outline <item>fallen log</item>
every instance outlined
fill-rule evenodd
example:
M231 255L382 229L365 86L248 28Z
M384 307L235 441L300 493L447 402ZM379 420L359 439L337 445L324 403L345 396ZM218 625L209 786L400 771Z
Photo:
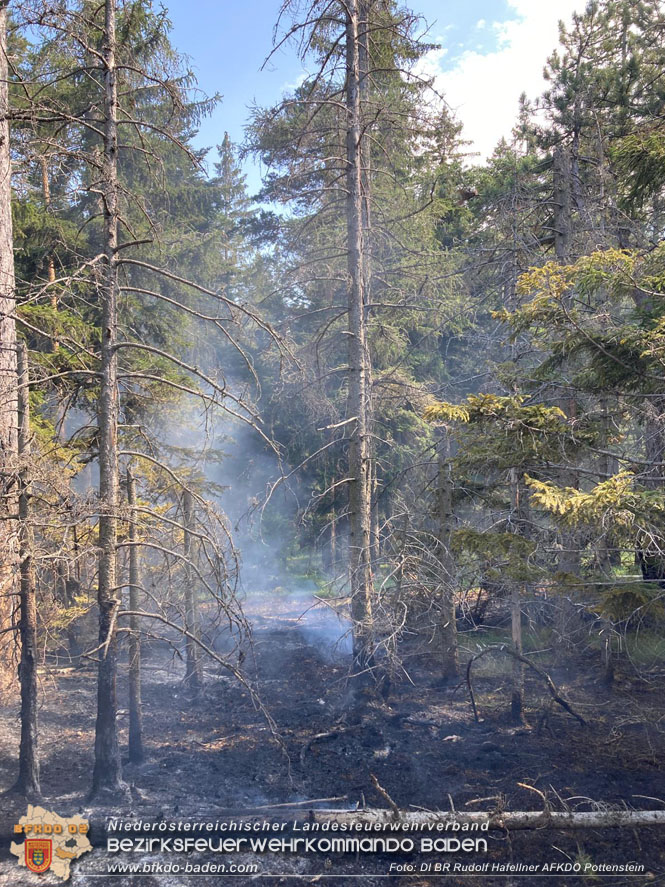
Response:
M163 808L146 805L133 812L124 813L117 809L104 811L94 807L82 811L97 835L106 832L109 819L122 820L127 823L136 818L144 823L154 818L154 832L160 833L160 824L163 819L186 822L215 822L235 820L270 822L277 821L336 824L349 831L399 831L402 826L405 831L441 832L454 830L455 824L476 826L498 831L543 830L577 830L588 829L665 827L665 810L639 810L605 807L589 811L553 811L549 809L530 811L458 811L452 812L399 809L395 803L392 809L380 808L339 809L306 807L330 800L321 798L293 802L293 807L279 805L249 808L222 808L212 805L206 812L169 814ZM190 837L205 836L210 833L205 827L186 829ZM144 825L140 832L151 832ZM129 832L130 828L122 828L121 832Z
M209 810L207 815L173 816L174 820L219 823L220 820L274 822L287 822L292 830L294 823L307 821L311 828L313 824L335 824L355 834L373 832L381 834L388 830L391 834L401 830L426 834L455 834L454 824L475 824L474 832L458 832L464 836L476 833L482 824L489 831L578 831L588 829L628 828L633 829L665 827L665 810L654 811L612 810L577 812L516 811L512 812L445 812L401 811L399 817L390 809L335 810L259 809L250 810ZM104 815L98 810L82 810L96 839L108 832L108 819L120 819L127 823L134 817L121 814L117 809ZM159 825L165 814L161 811L155 818L154 831L142 827L140 835L161 835ZM187 828L187 836L193 838L211 836L209 830L201 827ZM130 830L122 828L122 834L125 838ZM144 823L148 817L141 815Z
M398 819L393 810L364 808L352 811L326 810L310 810L310 819L315 822L325 822L349 825L354 823L377 827L390 824L394 829L397 822L404 824L407 829L446 827L452 827L453 823L482 825L487 824L490 830L521 830L546 829L559 830L597 828L644 827L665 826L665 810L652 810L606 809L580 812L566 811L512 811L474 812L400 811Z

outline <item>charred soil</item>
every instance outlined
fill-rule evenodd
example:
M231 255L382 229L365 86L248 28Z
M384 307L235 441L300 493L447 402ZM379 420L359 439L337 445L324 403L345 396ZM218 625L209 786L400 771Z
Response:
M597 803L648 809L661 808L665 794L665 701L660 684L619 683L610 691L599 682L561 672L555 675L562 691L589 724L584 728L559 707L551 707L546 689L535 675L527 675L528 726L516 728L509 725L509 663L492 663L474 679L482 721L474 721L465 682L442 688L430 659L416 645L405 650L406 671L359 712L348 712L347 660L343 650L325 646L287 600L253 611L254 644L245 664L280 731L281 746L246 690L212 663L206 665L205 688L197 702L189 702L182 684L183 663L159 647L146 656L143 677L144 720L147 757L143 765L124 767L134 802L124 810L95 809L87 805L94 734L95 674L91 668L52 669L41 678L41 743L43 804L63 815L84 810L96 824L110 814L153 820L213 819L240 812L321 799L320 807L388 806L373 785L373 776L399 808L441 810L543 809L543 794L554 809L594 810ZM608 829L565 834L548 831L513 833L489 832L487 854L450 856L451 861L641 863L646 867L641 877L612 878L611 884L657 883L665 869L665 848L661 829L635 831ZM346 875L346 883L424 885L442 882L427 873L389 873L390 863L406 861L397 855L324 856L267 854L251 857L259 866L261 884L311 883ZM186 884L188 879L167 874L106 877L108 857L102 846L106 836L92 833L93 853L74 864L71 884L146 887ZM7 789L15 778L18 729L17 706L2 710L0 745L2 788ZM0 885L50 884L52 879L19 871L5 841L0 866ZM9 839L14 822L25 813L25 800L3 797L2 832ZM204 883L256 883L256 876L208 876ZM485 873L463 878L468 887L508 882ZM265 810L289 822L308 805ZM603 876L588 881L569 875L551 880L551 884L603 883ZM126 699L126 667L121 666L119 701ZM121 736L126 745L127 716L120 712Z

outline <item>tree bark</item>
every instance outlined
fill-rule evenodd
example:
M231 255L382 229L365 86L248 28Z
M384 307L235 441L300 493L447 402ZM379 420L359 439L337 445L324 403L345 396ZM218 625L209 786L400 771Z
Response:
M658 396L646 400L645 409L646 414L645 429L645 460L649 463L643 483L646 488L652 490L662 490L665 485L664 481L665 469L662 463L665 461L665 396Z
M138 615L130 615L129 620L129 726L128 745L129 761L134 764L140 764L144 758L141 686L141 648L140 621ZM136 481L129 466L126 474L127 488L127 497L129 509L129 521L128 538L130 543L129 550L129 609L134 614L140 610L139 592L141 579L139 557L136 502Z
M602 666L605 685L609 686L613 685L615 674L615 655L616 633L612 620L606 616L601 614L603 648L602 653ZM613 568L621 565L621 553L617 547L618 543L609 527L605 527L603 536L599 542L597 560L599 569L607 580L613 576ZM608 452L611 421L607 397L601 397L600 402L602 429L602 449L606 451L600 458L601 481L618 473L618 459Z
M20 622L21 656L19 670L21 693L21 732L19 756L19 774L14 790L29 798L40 798L40 770L38 750L37 641L36 633L37 621L35 586L33 566L34 534L30 519L30 469L28 463L30 455L30 435L29 369L26 345L20 344L18 351L18 443L20 463L18 512L19 516L20 600Z
M346 6L346 102L347 121L346 142L346 211L348 283L348 415L356 419L350 433L349 456L349 548L354 668L357 675L365 673L372 663L372 597L370 490L369 391L369 366L366 335L364 242L362 168L363 159L359 22L360 18L358 0L351 0Z
M641 477L641 482L646 490L661 491L665 488L665 400L664 393L660 395L644 399L642 424L644 429L644 455L647 465ZM639 536L636 540L636 560L641 569L644 581L661 583L665 581L665 557L659 547ZM650 312L654 310L653 297L636 286L632 292L633 301L640 311Z
M44 202L44 206L47 212L50 210L51 202L51 196L48 169L48 159L46 154L41 154L40 161L42 176L42 185ZM53 253L49 252L47 259L47 279L50 285L55 283L56 278L55 263ZM51 288L50 303L52 308L57 311L58 305L57 296L54 288ZM53 338L51 345L53 353L58 352L59 344L56 338ZM55 424L59 427L59 421Z
M450 680L458 675L459 670L455 597L454 597L456 569L451 549L451 540L453 516L451 475L450 470L450 446L448 432L444 429L439 448L438 461L437 506L437 555L440 573L436 631L437 651L441 657L442 675L444 680Z
M561 145L554 150L553 167L553 196L554 212L553 217L555 252L557 261L562 265L570 260L572 229L572 177L570 157L567 149ZM579 546L576 534L571 531L561 531L560 535L561 547L558 560L558 565L561 572L576 576L580 575L580 557ZM579 478L574 468L561 472L561 482L564 486L579 488ZM575 401L563 396L558 404L569 419L575 416ZM566 458L565 451L562 457Z
M604 396L599 399L599 405L601 413L601 447L605 452L599 456L599 469L602 481L607 479L619 472L619 459L609 451L611 435L611 429L612 421L608 396ZM608 579L612 574L612 568L621 566L621 551L617 548L618 544L610 528L605 528L605 533L599 544L598 553L598 567Z
M565 263L570 255L572 217L571 192L571 169L570 160L567 149L561 145L556 147L553 153L553 221L555 254L558 262Z
M522 724L524 720L523 712L524 698L524 667L522 662L515 658L512 665L511 717L514 723L518 725ZM523 646L521 616L521 601L520 586L515 582L512 587L511 594L511 632L513 647L519 656L523 656Z
M117 262L118 226L117 119L118 111L116 53L116 0L105 0L105 20L102 49L104 85L104 139L102 165L102 195L105 266L100 292L101 308L101 377L98 410L99 437L100 501L98 589L99 624L99 643L98 690L92 794L122 795L127 791L123 782L116 720L117 714L117 615L118 609L116 556L117 540L118 472L117 428L118 420L117 356L116 348L117 328L118 267Z
M198 695L202 686L202 677L199 650L196 640L199 636L199 624L196 591L191 564L193 553L192 535L193 523L193 498L190 490L184 490L183 495L184 548L185 568L185 624L186 664L185 683L192 699Z
M370 17L373 0L358 0L358 48L360 123L360 139L359 150L361 195L363 298L363 320L365 325L366 389L366 415L369 467L368 475L369 487L367 494L368 507L370 511L370 559L372 575L378 564L380 555L377 463L374 454L372 428L374 407L373 402L373 377L368 336L372 278L371 189L372 150L371 142L367 135L366 109L370 98L370 72L371 66L370 43Z
M370 496L371 520L371 559L374 570L378 564L380 557L380 532L379 530L380 520L378 500L378 483L376 471L376 461L372 458L370 468L371 484L369 496Z
M13 516L16 512L15 481L18 442L17 433L17 371L15 313L15 289L11 200L11 162L9 136L9 111L7 41L8 0L0 0L0 519L0 662L0 691L5 692L10 688L15 670L12 633L8 630L12 624L17 573L17 525Z
M48 173L48 160L46 154L40 155L40 161L42 176L42 185L45 210L49 211L51 204L51 200L50 185ZM49 253L47 260L47 278L49 283L54 283L56 279L55 265L52 253ZM55 310L57 307L57 299L54 291L50 298L51 305ZM58 347L58 343L54 339L53 346L54 352Z
M524 699L524 664L514 657L512 667L511 718L516 725L521 725L524 721L523 709ZM521 597L519 582L513 580L511 591L511 632L513 647L519 656L523 655L522 624ZM522 524L521 517L521 500L520 479L517 469L513 468L510 472L511 512L511 523L515 533L520 533Z
M336 502L335 473L333 473L332 480L332 498L330 520L330 568L332 577L336 575L337 565L337 523Z
M642 478L642 484L647 490L662 491L665 487L665 469L662 465L665 461L665 395L646 399L645 404L644 437L645 459L648 464ZM637 560L644 580L652 583L652 588L657 583L661 584L665 582L665 556L658 545L654 545L653 541L640 538L637 542Z
M553 166L554 239L556 260L561 264L566 264L570 259L573 229L572 218L572 194L574 189L573 172L570 153L566 147L560 145L554 150ZM559 534L558 570L568 576L579 577L581 572L581 557L579 536L574 530L560 529ZM557 628L561 643L557 647L560 654L565 657L570 649L570 643L577 628L577 617L573 603L567 595L565 585L560 596L558 608ZM572 467L560 472L559 479L562 486L579 489L579 476L577 471ZM574 398L560 396L558 405L568 419L574 419L576 412L576 404ZM565 463L570 457L563 449L562 459Z

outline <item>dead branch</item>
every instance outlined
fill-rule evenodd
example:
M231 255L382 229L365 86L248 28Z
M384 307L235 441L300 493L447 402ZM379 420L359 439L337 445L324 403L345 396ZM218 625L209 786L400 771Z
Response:
M372 784L377 792L389 805L393 813L394 820L399 820L400 816L400 810L398 806L385 789L380 784L374 773L370 773Z
M466 679L475 721L480 722L472 682L472 667L474 663L488 653L493 652L502 652L507 654L526 665L545 681L547 687L553 699L583 726L587 726L585 719L574 710L570 704L562 696L548 673L528 659L505 644L488 646L469 660L466 671Z
M217 662L225 669L230 672L247 691L257 711L261 713L267 724L273 738L288 758L284 742L279 732L277 725L256 691L242 672L232 663L218 654L194 634L161 614L147 611L123 610L118 613L119 617L135 616L143 618L154 619L181 633L184 637L188 638L198 645L210 658Z

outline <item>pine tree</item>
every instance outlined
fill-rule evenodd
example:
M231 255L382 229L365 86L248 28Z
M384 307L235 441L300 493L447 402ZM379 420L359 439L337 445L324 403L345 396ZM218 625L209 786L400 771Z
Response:
M360 671L372 641L363 639L363 622L370 622L374 577L383 561L380 525L390 513L388 493L410 462L418 460L424 428L417 403L424 396L416 374L442 368L436 348L439 328L448 322L451 297L451 254L441 249L436 233L442 214L458 200L453 156L459 130L446 115L430 115L425 98L428 86L411 69L426 47L415 39L416 18L395 6L371 2L318 19L305 44L325 62L319 75L301 85L279 108L256 112L248 146L260 155L267 168L262 199L291 204L294 213L280 222L279 257L284 265L281 309L295 318L290 323L304 366L318 378L315 390L307 386L307 399L316 400L316 424L334 429L341 442L349 442L349 462L347 466L327 447L314 463L320 444L315 436L298 435L290 455L295 464L305 459L317 489L318 526L330 525L331 508L338 527L349 528L350 564L358 667ZM348 494L348 508L339 513L343 487ZM340 532L328 536L338 553ZM296 20L291 34L298 34L302 27ZM435 199L437 176L441 184Z
M15 286L11 197L11 149L9 137L9 120L10 116L7 38L8 1L2 0L0 4L0 454L2 519L0 523L0 543L2 547L2 560L0 568L0 628L3 632L0 650L0 659L3 674L2 685L6 689L9 675L14 671L10 666L11 658L10 633L16 582L17 555L16 540L17 527L13 516L16 508L17 430L18 391L15 313Z

